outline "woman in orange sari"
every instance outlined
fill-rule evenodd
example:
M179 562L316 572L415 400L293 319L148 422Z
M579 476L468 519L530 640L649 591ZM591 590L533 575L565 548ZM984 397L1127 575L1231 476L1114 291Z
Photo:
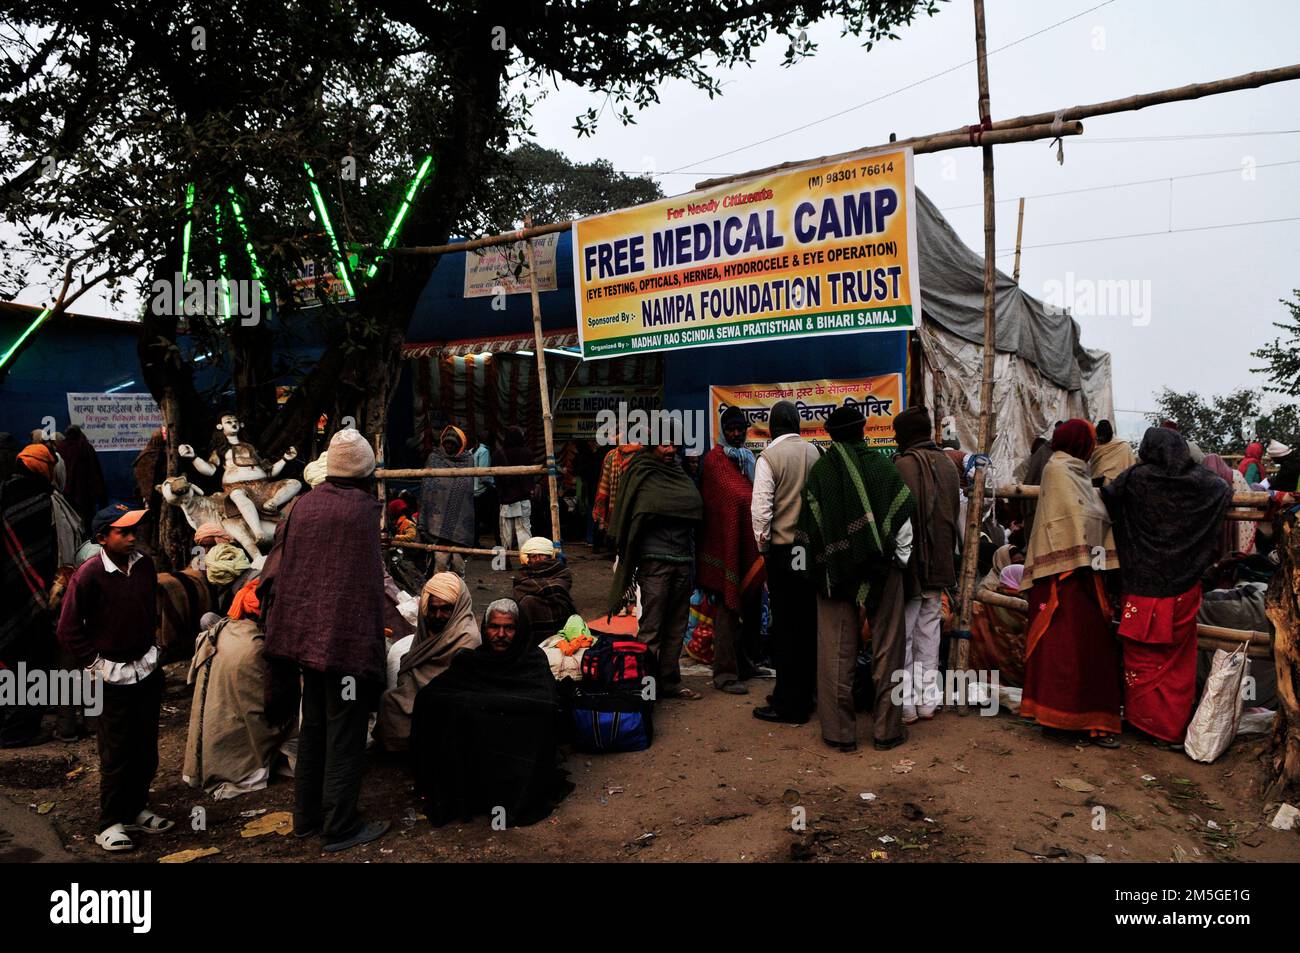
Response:
M1053 452L1044 470L1022 582L1022 595L1029 601L1025 679L1020 714L1035 720L1048 731L1087 733L1098 746L1118 748L1121 700L1120 653L1111 629L1112 611L1101 573L1119 566L1109 518L1090 480L1088 461L1095 444L1095 435L1089 422L1073 418L1056 428L1051 444Z

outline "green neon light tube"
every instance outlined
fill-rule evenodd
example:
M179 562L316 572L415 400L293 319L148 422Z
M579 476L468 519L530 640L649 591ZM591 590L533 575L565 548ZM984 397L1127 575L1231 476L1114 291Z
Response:
M226 322L231 320L229 287L227 276L227 256L224 250L222 234L221 204L219 200L214 206L215 226L218 254L219 272L222 294L222 306Z
M408 189L389 229L382 243L380 252L368 268L365 275L367 281L376 274L383 252L387 250L392 246L409 211L414 198L430 171L433 163L432 155L427 155L423 161L416 175Z
M0 368L6 366L14 356L26 339L38 329L51 312L51 308L46 307L31 323L8 350L0 358Z
M347 262L336 236L319 188L314 178L314 174L309 164L304 160L303 165L307 172L312 199L325 230L330 240L336 256L338 272L350 297L355 297L355 291L350 278Z
M228 189L230 196L230 204L237 225L244 241L244 246L250 262L253 276L259 283L263 303L270 306L270 296L265 284L263 273L258 263L245 221L235 188L231 185Z
M194 184L190 183L187 187L185 207L185 222L183 230L183 240L181 270L180 270L182 286L178 291L178 313L183 313L184 286L188 279L188 274L193 215L192 215L195 190Z

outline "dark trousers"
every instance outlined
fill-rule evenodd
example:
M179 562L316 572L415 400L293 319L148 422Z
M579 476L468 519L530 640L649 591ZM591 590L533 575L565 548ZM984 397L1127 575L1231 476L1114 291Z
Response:
M48 668L54 636L48 616L42 613L29 623L0 653L0 662L17 676L18 662L25 662L28 671ZM43 706L24 705L0 705L0 746L22 746L32 741L39 733L44 712Z
M163 669L159 667L143 681L126 685L102 684L102 709L95 721L100 768L100 831L116 824L131 824L147 806L149 790L159 764L158 747L159 719L165 679Z
M668 688L680 684L680 660L689 614L691 593L691 565L649 560L645 560L637 566L637 581L640 587L642 612L638 626L638 640L644 642L656 655L662 684Z
M494 485L489 485L474 500L476 545L481 544L481 537L485 529L489 537L489 546L495 545L499 541L497 532L499 508L497 491Z
M813 711L817 656L817 605L815 588L807 572L793 569L793 545L772 545L765 561L767 569L772 653L776 674L776 683L772 695L772 706L784 717L805 718Z
M327 843L352 836L362 823L357 808L364 765L366 735L369 717L368 688L360 679L325 673L303 668L302 715L297 762L295 768L296 803L294 817L295 830L304 832L321 826Z

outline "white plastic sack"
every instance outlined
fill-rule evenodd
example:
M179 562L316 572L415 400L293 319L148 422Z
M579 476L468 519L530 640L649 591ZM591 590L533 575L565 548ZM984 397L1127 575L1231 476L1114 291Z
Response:
M397 611L407 623L415 627L418 623L419 607L419 598L402 591L396 604Z
M1189 725L1184 743L1185 753L1194 760L1205 763L1212 762L1223 753L1236 735L1244 703L1243 694L1249 663L1243 647L1231 653L1220 649L1215 652L1202 697Z

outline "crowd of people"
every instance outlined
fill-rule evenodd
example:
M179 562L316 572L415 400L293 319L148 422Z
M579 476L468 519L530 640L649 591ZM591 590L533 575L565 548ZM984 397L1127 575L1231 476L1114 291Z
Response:
M775 679L754 718L799 726L815 719L823 743L840 752L857 750L859 711L867 711L874 748L891 750L943 706L944 643L969 636L972 663L1023 687L1019 711L1051 734L1113 748L1125 722L1164 746L1180 744L1196 703L1196 626L1206 574L1226 558L1252 556L1255 525L1224 522L1235 489L1296 490L1300 458L1280 443L1252 443L1236 470L1183 438L1172 423L1148 429L1135 453L1106 422L1060 421L1017 470L1018 482L1038 486L1037 498L993 503L979 517L980 587L1011 599L975 604L970 634L956 631L956 601L970 487L989 461L942 442L926 407L910 407L894 417L895 450L872 449L858 408L840 406L827 419L828 447L803 438L798 408L785 400L769 408L770 442L757 454L747 447L748 420L735 408L722 414L719 442L702 455L685 456L680 429L669 428L655 447L622 442L604 456L590 505L615 559L605 618L633 619L637 638L654 655L654 700L700 700L683 679L681 662L692 605L709 607L713 691L747 696L759 677ZM544 818L569 789L562 766L565 646L592 644L574 600L572 569L552 541L531 531L536 476L498 473L432 477L386 504L390 540L473 550L487 514L518 563L511 596L475 611L461 552L431 550L419 596L404 599L387 570L373 449L356 430L341 430L302 472L309 489L283 506L264 565L212 561L232 592L228 605L204 618L188 670L194 696L182 777L217 798L265 788L281 755L291 756L295 790L294 833L338 852L382 837L389 822L363 817L358 807L368 748L405 759L433 824L485 814L510 826ZM0 663L89 668L106 686L96 727L101 785L100 847L114 853L174 825L148 808L149 787L158 769L158 721L164 683L153 559L138 544L146 509L106 504L92 451L70 433L65 444L36 439L18 454L0 488L6 535L6 618L0 622ZM531 465L523 431L512 427L496 455L448 425L427 466L452 469ZM0 741L9 746L40 742L40 709L0 708ZM197 530L209 555L230 542L217 525Z

